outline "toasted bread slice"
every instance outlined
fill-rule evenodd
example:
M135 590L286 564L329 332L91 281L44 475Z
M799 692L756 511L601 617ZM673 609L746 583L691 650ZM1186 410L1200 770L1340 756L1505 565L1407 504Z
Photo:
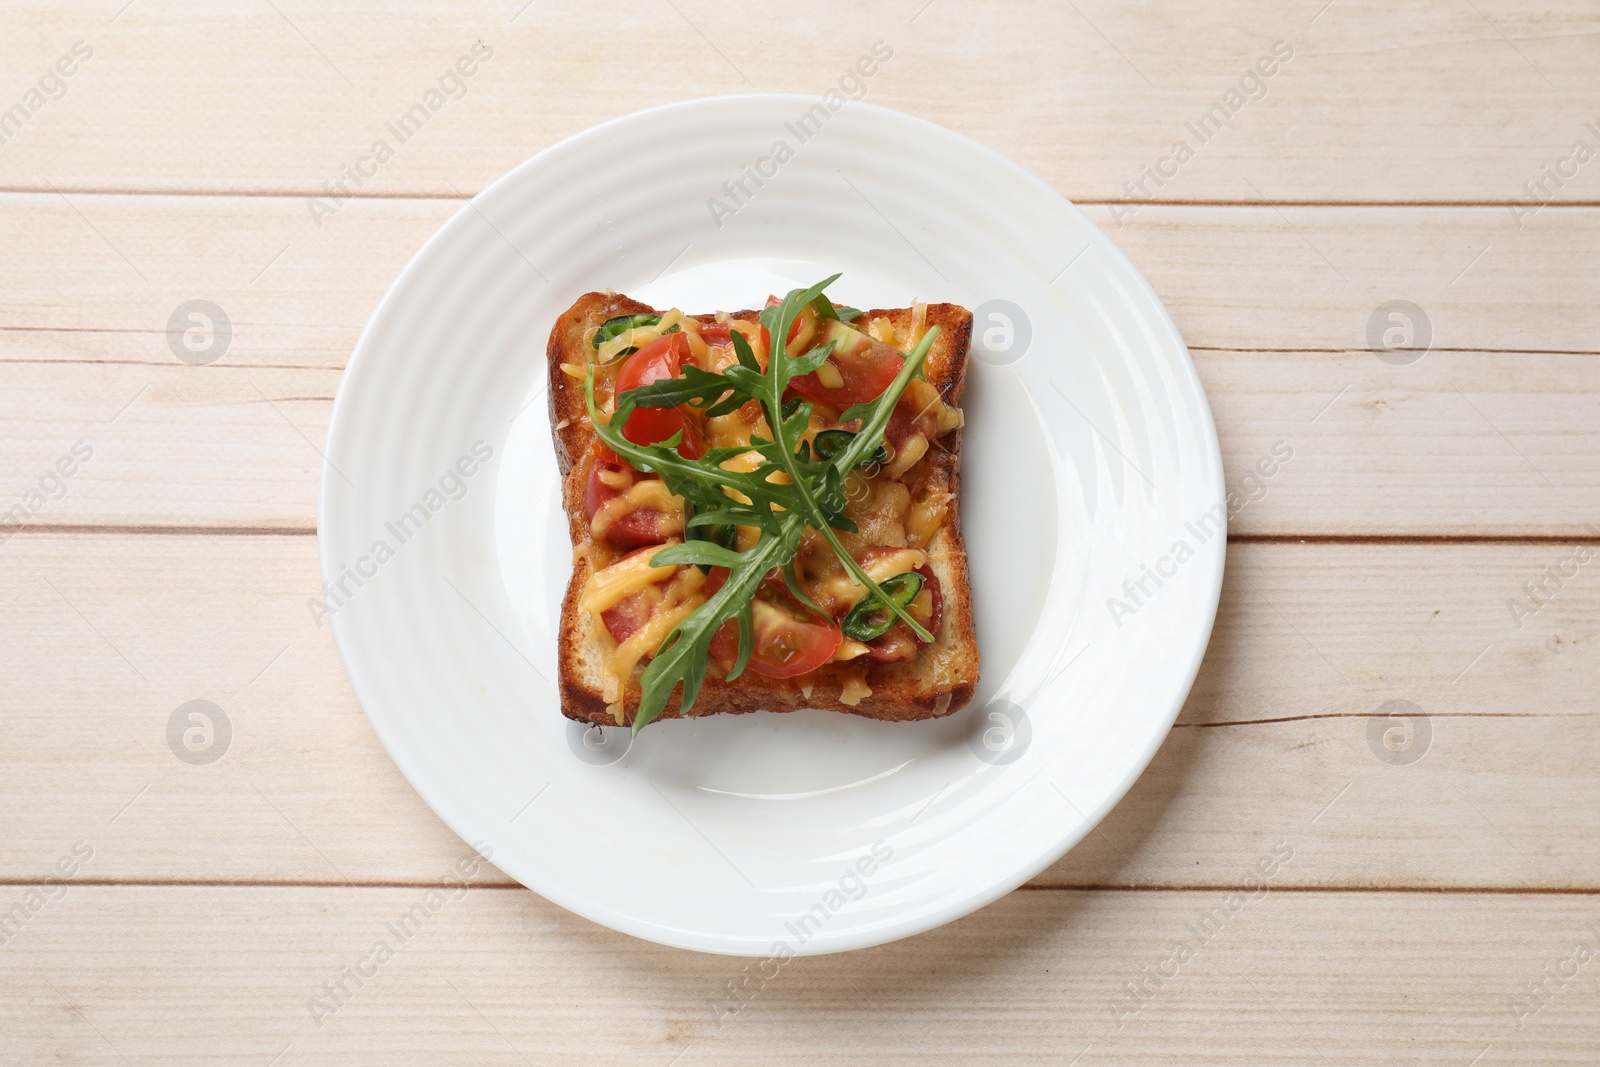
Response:
M796 679L773 679L748 670L730 684L713 657L690 715L793 710L802 707L839 711L882 720L905 721L938 717L962 709L973 696L979 672L966 553L958 517L961 428L943 435L920 463L923 486L948 493L953 501L939 530L923 549L943 591L943 618L935 640L910 661L865 665L853 662L831 663ZM593 356L587 340L597 326L614 316L659 311L622 295L592 292L583 296L556 322L549 339L549 408L574 553L574 570L562 607L558 648L562 712L569 718L606 725L631 724L639 702L638 677L649 661L642 660L625 690L618 717L602 696L609 676L606 659L615 644L598 619L577 605L593 569L591 532L582 506L595 434L586 416L582 383L561 367L585 368ZM925 376L950 406L959 406L963 395L972 314L955 304L927 305L927 323L942 329L925 362ZM912 309L866 311L861 321L887 316L900 331L909 328ZM675 691L660 718L681 717L679 693ZM759 313L745 310L731 317L750 321ZM714 321L714 315L693 316L702 324ZM863 679L872 692L859 696Z

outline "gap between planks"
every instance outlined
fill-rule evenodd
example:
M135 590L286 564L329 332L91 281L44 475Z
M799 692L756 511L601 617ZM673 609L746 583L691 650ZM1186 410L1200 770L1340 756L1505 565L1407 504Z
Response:
M384 880L351 882L306 880L278 881L203 879L94 879L74 878L64 883L72 887L147 889L187 888L204 889L346 889L354 891L396 889L455 889L459 884L425 880ZM1272 893L1346 893L1434 895L1451 896L1498 895L1600 896L1600 886L1512 886L1490 885L1426 886L1372 886L1303 884L1273 885L1269 888ZM1153 893L1208 893L1253 892L1260 887L1227 883L1192 885L1148 883L1045 885L1028 883L1019 886L1013 891L1105 893L1128 892ZM61 885L62 880L0 878L0 888L41 888L47 885ZM517 882L479 882L468 887L475 890L530 891Z
M1371 348L1251 347L1189 345L1189 352L1219 353L1304 355L1308 356L1337 355L1365 356L1374 354ZM172 360L105 359L74 357L53 358L0 356L0 365L49 365L68 366L87 365L176 367ZM165 330L111 327L33 326L0 326L0 333L147 335L153 337L165 337ZM1470 354L1494 356L1600 356L1600 350L1558 349L1487 349L1479 347L1435 347L1428 348L1427 353ZM346 367L333 365L251 363L219 364L219 370L295 370L343 373ZM356 332L362 327L335 326L326 328Z
M1479 208L1506 209L1508 200L1458 199L1269 199L1089 198L1069 199L1072 204L1086 206L1110 206L1225 208L1251 207L1378 208ZM162 189L127 187L59 187L20 185L0 186L0 195L57 197L65 193L84 196L300 199L326 197L324 189L234 189L226 188ZM425 201L465 203L478 194L407 191L372 192L359 190L347 193L345 198L372 201ZM1600 199L1573 199L1545 202L1542 207L1560 210L1600 208Z
M1595 539L1571 534L1355 534L1331 533L1230 533L1227 539L1229 544L1297 544L1377 546L1400 545L1565 545L1591 544ZM318 532L316 525L253 525L237 526L209 525L36 523L14 532L18 536L197 536L236 537L315 536Z

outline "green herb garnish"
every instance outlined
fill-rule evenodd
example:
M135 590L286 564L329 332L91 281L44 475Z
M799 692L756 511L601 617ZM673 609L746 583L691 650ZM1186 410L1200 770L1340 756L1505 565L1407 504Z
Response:
M798 601L817 611L798 586L792 564L806 527L819 531L856 583L867 589L865 600L885 608L926 642L933 636L862 569L840 542L834 530L855 532L855 525L845 514L844 475L874 456L897 401L913 377L917 376L940 330L932 326L906 359L897 377L881 395L844 413L844 419L861 419L861 429L829 456L817 455L800 439L810 424L811 404L783 399L792 378L817 370L833 351L833 341L791 359L784 349L790 326L809 303L823 317L847 321L860 313L832 305L822 293L838 274L807 289L794 291L758 315L772 342L764 373L742 332L730 334L737 361L718 375L690 365L683 367L683 377L659 381L618 395L609 421L603 421L594 399L594 368L590 366L584 388L588 416L602 440L636 469L658 474L672 493L686 500L687 540L654 553L652 565L725 566L730 574L723 586L664 638L642 676L640 704L632 726L635 733L659 716L674 690L682 685L681 708L689 712L703 683L713 636L728 619L738 619L739 651L727 679L741 675L754 648L752 605L762 577L778 569ZM637 445L620 432L636 408L690 405L708 416L725 414L752 400L760 402L773 438L752 437L749 445L709 449L699 460L684 459L676 450L680 435L654 445ZM757 542L743 552L698 535L698 527L722 528L749 526L759 530ZM724 461L753 451L763 462L751 473L721 469ZM768 480L777 473L788 480Z

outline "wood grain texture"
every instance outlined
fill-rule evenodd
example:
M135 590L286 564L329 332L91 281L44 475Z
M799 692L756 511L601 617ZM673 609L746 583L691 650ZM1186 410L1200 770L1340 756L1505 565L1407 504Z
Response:
M1219 428L1227 484L1245 502L1230 523L1235 536L1548 536L1595 538L1600 501L1600 376L1594 355L1436 352L1411 367L1390 366L1368 353L1200 351L1194 354ZM58 495L35 506L31 521L49 528L114 526L314 529L324 439L339 381L337 369L183 365L172 359L165 364L0 363L0 412L9 440L0 455L0 484L9 495L0 512L21 500L79 440L94 451Z
M1150 208L1117 228L1103 209L1093 209L1149 276L1190 340L1216 415L1230 484L1256 495L1249 469L1281 441L1296 455L1234 521L1235 532L1258 535L1589 535L1600 482L1594 463L1600 383L1590 356L1600 322L1599 275L1576 267L1600 239L1600 209L1538 219L1512 246L1496 245L1497 214L1487 209ZM79 525L307 527L313 523L320 451L341 368L366 318L402 264L458 204L426 201L358 201L319 232L295 214L292 202L273 198L8 196L0 209L15 225L0 261L0 408L9 431L0 476L21 495L74 440L90 441L97 458L38 521ZM1365 350L1367 322L1382 296L1405 293L1428 307L1436 350L1397 366ZM220 304L233 322L233 340L219 363L197 368L175 358L165 329L175 307L201 296ZM1340 283L1318 249L1343 262L1351 284ZM1477 245L1485 259L1450 283Z
M1153 1064L1469 1064L1578 1064L1591 1062L1600 1015L1590 962L1534 1012L1516 1005L1526 986L1600 936L1595 897L1265 892L1246 904L1216 892L1022 892L939 930L887 946L840 955L766 963L669 950L604 930L523 892L468 889L456 899L429 899L421 889L70 888L31 919L0 955L0 1029L16 1062L338 1064L928 1064ZM387 928L413 907L437 909L404 942ZM334 999L311 1005L348 967L367 972ZM1144 984L1136 1012L1124 984ZM392 955L376 964L380 940Z
M1600 163L1568 171L1576 141L1600 148L1600 36L1592 0L1396 5L1370 0L1133 5L1017 0L758 8L716 0L394 2L66 0L0 10L0 509L27 502L31 527L0 542L0 665L7 680L0 792L0 1063L468 1063L1437 1064L1590 1064L1600 1027L1592 961L1567 978L1577 946L1600 947L1598 562L1553 586L1546 571L1598 539ZM1243 494L1214 638L1187 705L1145 776L1082 844L1022 891L947 927L879 949L770 966L672 951L609 932L541 901L489 866L319 1025L308 1003L441 883L465 849L401 778L360 713L330 638L304 607L317 588L314 494L333 394L359 332L399 269L468 196L557 140L642 106L752 89L822 94L878 39L894 49L864 98L949 126L1012 158L1082 206L1148 277L1192 348L1218 423L1228 484ZM165 740L173 709L196 698L225 708L235 735L217 763L180 763ZM166 333L174 309L195 298L220 304L235 332L221 362L180 364ZM1395 299L1424 309L1433 350L1404 366L1367 351L1374 310ZM478 41L493 53L403 145L386 129ZM1203 140L1192 128L1280 40L1294 54ZM318 224L311 207L381 137L395 154ZM79 40L93 54L21 125L3 118ZM1273 848L1293 851L1259 900L1228 896ZM45 876L78 841L94 850L59 899ZM59 486L47 473L79 442L92 451ZM1164 178L1149 177L1181 138L1194 153ZM1270 476L1250 473L1276 446L1294 451Z
M1134 261L1169 309L1193 349L1365 352L1369 320L1381 303L1404 298L1424 308L1435 349L1522 352L1600 352L1599 207L1544 211L1517 228L1503 207L1274 207L1256 206L1149 206L1130 216L1114 206L1090 205L1084 209ZM188 299L207 298L223 308L235 326L225 364L343 367L364 324L401 267L462 202L439 200L356 200L317 227L293 198L70 195L0 193L0 360L85 360L177 364L164 333L173 310ZM645 278L617 278L621 290Z
M1595 619L1600 617L1600 560L1592 561L1519 627L1505 602L1572 550L1562 545L1304 545L1234 544L1219 621L1194 692L1152 767L1095 835L1036 880L1039 885L1233 886L1270 840L1290 837L1301 849L1287 880L1305 886L1600 888L1599 784L1592 695L1600 681ZM436 882L459 846L390 763L355 702L329 634L305 608L318 583L312 537L21 535L0 551L0 628L11 636L0 657L11 686L6 774L0 781L0 878L37 881L71 841L91 840L99 853L88 875L113 881ZM216 702L232 721L233 741L211 766L185 765L167 748L166 725L177 706L195 698ZM1373 719L1392 700L1411 701L1428 718L1422 758L1405 766L1383 762L1372 746Z
M1195 153L1155 195L1194 200L1506 201L1585 134L1600 83L1592 7L1583 0L1499 1L1398 10L1380 0L1344 0L1336 5L1208 2L1159 8L1091 0L1067 5L1031 2L853 5L833 0L794 9L756 9L722 0L634 0L609 6L476 0L442 7L416 0L375 9L354 0L314 4L299 0L225 9L194 0L115 4L80 0L48 9L11 6L3 14L8 105L78 39L95 49L60 99L39 110L0 153L0 187L33 189L263 192L318 195L379 138L389 137L397 154L358 190L365 195L468 195L554 141L624 113L677 99L758 90L822 95L879 39L895 54L867 84L865 99L947 125L1009 155L1075 199L1120 199L1181 138ZM403 145L384 130L480 40L493 56ZM1294 54L1205 142L1188 130L1282 41ZM1597 199L1595 175L1585 172L1561 196Z

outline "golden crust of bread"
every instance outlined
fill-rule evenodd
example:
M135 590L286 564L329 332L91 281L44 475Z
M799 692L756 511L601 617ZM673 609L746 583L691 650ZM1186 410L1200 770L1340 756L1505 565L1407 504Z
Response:
M713 659L690 716L765 710L777 712L813 707L894 722L938 717L959 710L971 700L978 679L979 657L974 634L968 566L956 507L925 550L943 591L943 620L935 641L910 662L872 665L865 677L873 692L852 706L839 700L846 679L859 677L863 668L849 663L829 664L799 679L772 679L748 670L731 684ZM573 574L563 602L559 638L561 708L566 717L606 725L618 724L602 696L610 638L596 618L578 608L578 599L592 571L589 527L582 512L589 452L595 434L586 417L582 384L560 369L563 363L585 366L589 360L588 332L611 317L658 310L621 295L592 292L581 297L554 324L548 345L549 403L555 450L563 477L563 501L575 550ZM929 304L926 322L942 329L925 362L925 375L949 405L959 406L963 397L972 314L955 304ZM961 428L944 435L925 460L928 481L959 501ZM902 328L909 323L911 309L866 311L862 319L884 316ZM631 723L639 698L637 671L623 698L625 720ZM660 718L681 717L676 691ZM731 317L754 320L757 311L742 311ZM698 315L700 323L714 322L714 315Z

